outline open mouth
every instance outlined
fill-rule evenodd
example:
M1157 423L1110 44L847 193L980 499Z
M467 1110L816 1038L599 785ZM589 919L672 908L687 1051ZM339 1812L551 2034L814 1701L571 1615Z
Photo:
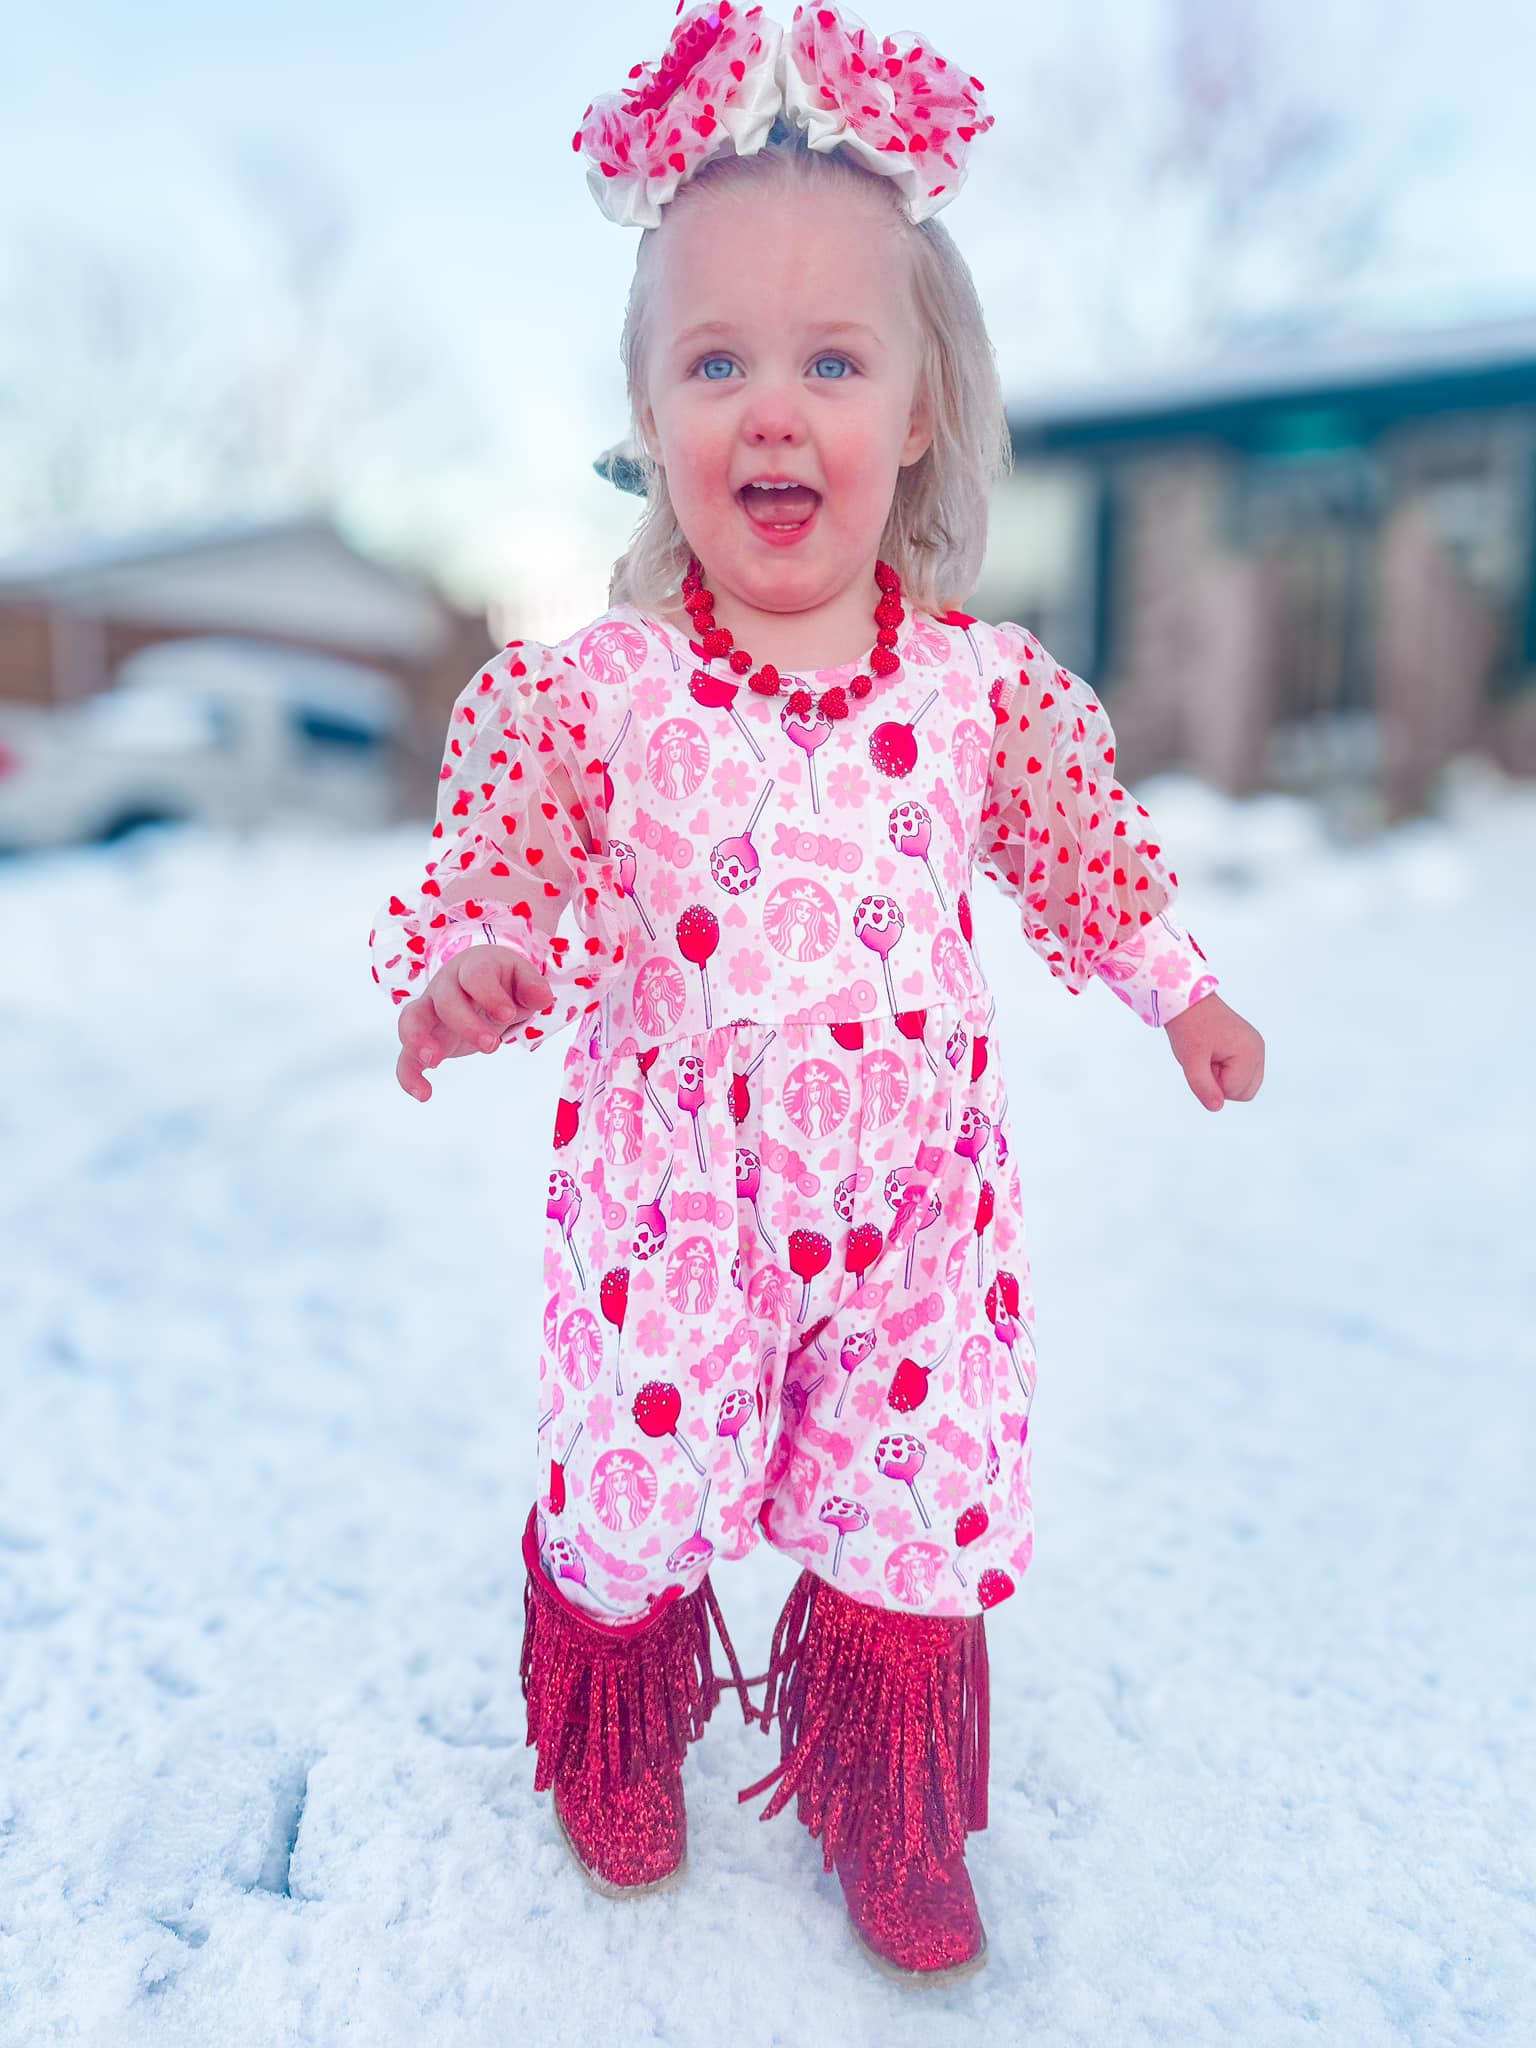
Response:
M820 494L808 486L769 487L749 484L736 493L738 500L754 523L765 528L786 532L797 530L808 522L820 502Z

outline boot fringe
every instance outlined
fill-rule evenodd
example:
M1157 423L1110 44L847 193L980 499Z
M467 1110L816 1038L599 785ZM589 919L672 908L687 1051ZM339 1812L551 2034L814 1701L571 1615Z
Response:
M585 1780L594 1795L637 1783L649 1770L683 1762L689 1744L701 1736L726 1686L737 1685L748 1724L756 1717L709 1580L687 1596L673 1586L650 1612L619 1626L600 1622L566 1599L545 1571L539 1556L535 1505L524 1530L524 1628L519 1674L527 1710L526 1745L537 1748L534 1790L548 1790L557 1776ZM735 1679L720 1679L713 1672L709 1631L711 1614L721 1634Z
M761 1725L766 1733L777 1710L782 1761L768 1776L738 1794L739 1803L780 1781L759 1819L770 1820L794 1797L799 1819L823 1844L825 1870L859 1858L878 1870L919 1859L930 1874L964 1845L966 1834L986 1827L989 1762L989 1664L983 1617L912 1616L857 1601L806 1569L797 1581L775 1626Z

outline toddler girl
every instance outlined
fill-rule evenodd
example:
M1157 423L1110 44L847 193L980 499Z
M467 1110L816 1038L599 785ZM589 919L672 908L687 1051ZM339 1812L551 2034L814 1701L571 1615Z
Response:
M930 1982L979 1967L986 1947L963 1847L986 1821L989 1703L984 1615L1013 1596L1032 1554L1028 1419L1037 1375L1030 1274L991 994L972 940L975 865L1017 900L1025 941L1074 994L1097 975L1147 1025L1164 1029L1194 1093L1210 1109L1257 1091L1262 1041L1219 997L1201 950L1170 912L1178 879L1148 813L1117 780L1111 724L1092 691L1019 624L988 625L959 608L983 561L989 492L1010 451L994 358L967 269L935 215L961 185L969 143L991 125L979 84L915 37L881 43L837 7L797 8L791 29L723 3L686 14L660 63L588 109L575 141L604 212L643 229L622 348L647 503L602 615L555 645L516 639L467 682L452 711L426 876L382 906L370 941L376 978L399 1009L399 1084L422 1101L441 1061L509 1042L534 1045L575 1023L553 1135L538 1426L543 1491L528 1513L522 1678L536 1777L582 1870L611 1896L654 1890L684 1868L683 1761L728 1683L781 1752L765 1820L794 1798L869 1954L891 1973ZM802 1566L774 1633L763 1708L752 1707L708 1574L764 1538ZM712 1672L712 1615L733 1677Z

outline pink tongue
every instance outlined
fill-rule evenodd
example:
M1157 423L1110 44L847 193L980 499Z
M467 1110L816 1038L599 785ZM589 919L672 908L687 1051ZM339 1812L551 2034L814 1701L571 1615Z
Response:
M794 523L808 518L818 502L817 494L806 486L772 490L749 485L741 494L742 501L750 515L761 523Z

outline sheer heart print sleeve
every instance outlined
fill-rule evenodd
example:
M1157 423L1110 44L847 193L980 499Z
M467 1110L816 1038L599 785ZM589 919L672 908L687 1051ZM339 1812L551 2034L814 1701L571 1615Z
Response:
M1075 995L1096 975L1149 1026L1162 1026L1219 985L1196 941L1170 913L1179 883L1149 812L1116 777L1114 733L1109 718L1084 679L1061 667L1027 629L1010 622L996 627L999 672L990 690L995 723L990 779L977 857L981 869L1020 904L1025 940Z
M617 865L606 850L609 781L600 728L604 700L570 660L537 643L514 641L476 672L453 703L439 779L432 844L417 886L392 893L377 912L369 943L374 979L398 1005L422 993L438 969L470 944L513 946L550 982L553 1003L506 1035L507 1041L536 1044L558 1033L600 1001L625 957L628 921ZM557 929L568 907L576 929L573 937Z

